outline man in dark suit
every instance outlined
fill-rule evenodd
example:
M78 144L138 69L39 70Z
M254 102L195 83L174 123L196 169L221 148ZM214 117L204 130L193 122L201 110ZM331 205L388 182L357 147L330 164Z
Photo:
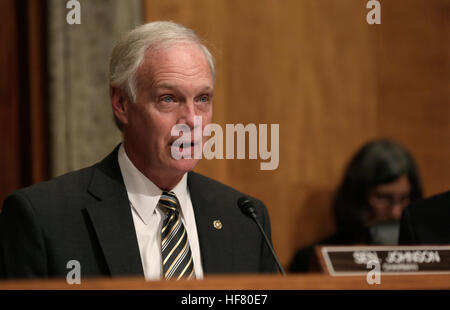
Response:
M200 159L185 155L181 159L173 158L174 150L186 155L192 155L195 148L204 144L204 137L199 140L193 135L181 144L171 132L176 125L183 125L192 130L195 126L194 117L201 118L203 127L211 122L214 73L214 62L210 53L191 30L171 22L155 22L140 26L123 37L113 50L110 67L111 102L116 123L123 132L123 143L103 160L95 165L13 193L5 201L0 218L0 277L65 277L71 269L70 261L79 261L81 277L96 276L120 276L141 275L148 279L192 277L202 278L204 274L275 272L276 266L255 224L240 212L236 202L244 194L192 171ZM269 216L262 202L254 200L258 215L266 232L270 236Z
M399 244L450 244L450 191L446 192L414 203L405 208L402 215L399 239Z

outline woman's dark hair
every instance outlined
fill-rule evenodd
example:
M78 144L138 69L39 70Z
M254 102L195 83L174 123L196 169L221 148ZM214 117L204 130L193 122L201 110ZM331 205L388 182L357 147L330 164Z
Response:
M342 181L339 187L335 197L333 208L336 224L337 232L356 236L365 226L370 217L371 211L368 201L369 191L374 187L383 184L389 183L394 181L403 175L407 175L411 186L411 201L417 200L422 198L422 188L420 178L413 159L407 150L399 144L390 140L383 139L370 142L364 145L354 156L347 167Z

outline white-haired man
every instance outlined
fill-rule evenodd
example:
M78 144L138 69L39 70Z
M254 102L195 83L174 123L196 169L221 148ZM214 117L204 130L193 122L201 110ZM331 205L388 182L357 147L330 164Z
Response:
M140 26L124 36L113 49L110 65L110 85L111 103L116 124L123 133L123 142L107 157L95 165L13 193L5 201L0 220L0 277L65 277L68 272L68 262L76 260L80 263L81 277L96 276L143 275L146 279L177 278L202 278L205 273L246 273L275 272L276 266L256 226L239 211L236 201L244 194L192 171L199 159L175 159L171 152L177 137L170 135L173 127L181 124L194 130L194 116L201 117L203 127L211 121L215 70L213 57L192 30L171 22L154 22ZM270 235L269 218L265 207L259 200L254 201L265 231ZM182 153L192 153L195 147L203 143L192 138L175 147Z

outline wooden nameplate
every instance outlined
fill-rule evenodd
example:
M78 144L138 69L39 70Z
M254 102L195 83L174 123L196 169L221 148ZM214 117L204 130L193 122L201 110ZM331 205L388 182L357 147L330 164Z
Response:
M450 273L450 245L440 246L427 245L413 246L369 246L319 246L315 248L322 270L332 276L349 275L366 275L376 264L382 274L435 274Z

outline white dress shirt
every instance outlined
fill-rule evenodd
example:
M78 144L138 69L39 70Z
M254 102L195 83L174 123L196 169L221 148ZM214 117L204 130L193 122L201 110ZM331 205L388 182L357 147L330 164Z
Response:
M159 200L163 191L145 176L136 168L127 155L122 143L119 149L118 156L118 161L128 195L132 211L132 215L137 236L141 259L146 280L157 280L162 278L161 229L165 214L157 206ZM193 258L195 275L197 279L203 279L203 274L198 237L192 203L187 183L187 172L181 180L172 190L176 195L180 203L181 210L180 213L182 220L187 232Z

